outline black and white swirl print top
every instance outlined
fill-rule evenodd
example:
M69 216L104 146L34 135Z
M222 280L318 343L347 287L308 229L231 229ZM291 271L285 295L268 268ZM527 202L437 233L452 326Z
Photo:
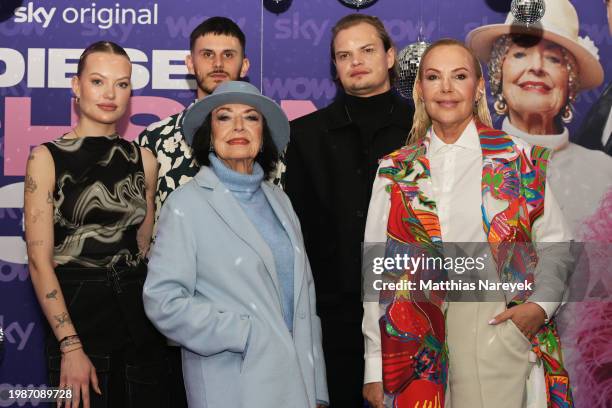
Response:
M109 267L113 265L135 265L141 260L136 239L138 229L146 214L145 179L140 149L136 143L127 141L115 134L110 136L84 137L69 139L63 137L44 144L49 150L54 160L55 172L55 190L53 194L54 208L54 261L59 265L78 267Z

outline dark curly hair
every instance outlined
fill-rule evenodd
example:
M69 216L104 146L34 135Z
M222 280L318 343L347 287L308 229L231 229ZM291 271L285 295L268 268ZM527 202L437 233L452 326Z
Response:
M257 154L255 161L260 164L264 172L264 176L266 180L275 169L279 156L278 151L271 136L270 130L264 118L262 116L263 122L262 141L263 147L262 151ZM195 134L192 144L193 153L197 161L200 166L210 166L210 162L208 155L210 152L212 128L211 123L212 114L209 114Z

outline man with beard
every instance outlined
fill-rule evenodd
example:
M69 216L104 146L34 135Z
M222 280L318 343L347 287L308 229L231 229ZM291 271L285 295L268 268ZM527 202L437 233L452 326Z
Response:
M185 60L189 73L195 76L197 87L197 101L211 94L220 83L245 77L249 67L249 61L245 56L245 35L236 23L225 17L211 17L196 27L190 35L190 51ZM155 200L155 221L158 218L162 205L170 193L190 180L198 172L199 167L192 154L191 148L183 137L181 126L182 118L188 107L183 111L148 126L139 136L138 141L140 145L148 149L155 157L158 163L158 184ZM153 218L150 222L153 229Z
M197 87L197 100L201 100L211 94L220 83L245 77L249 67L249 61L245 56L245 35L236 23L226 17L211 17L195 28L190 35L190 53L186 58L186 63L189 73L195 76ZM155 193L155 214L153 218L153 209L148 209L144 223L148 226L150 235L154 234L154 226L164 202L170 193L193 178L200 168L192 154L191 148L184 138L181 127L183 115L188 108L183 111L150 125L139 136L138 143L147 149L143 154L153 154L158 164L157 189ZM168 381L171 397L170 406L174 408L187 406L182 374L180 347L171 344L168 351L171 368Z
M331 55L342 90L331 105L291 122L291 138L286 155L285 189L300 220L316 287L318 312L322 322L323 348L325 358L331 407L362 407L363 355L361 287L361 244L364 236L366 215L379 159L404 145L412 124L413 109L410 104L392 92L391 85L395 75L396 53L391 38L378 18L362 14L352 14L340 19L332 29ZM367 397L377 385L367 382L363 392Z

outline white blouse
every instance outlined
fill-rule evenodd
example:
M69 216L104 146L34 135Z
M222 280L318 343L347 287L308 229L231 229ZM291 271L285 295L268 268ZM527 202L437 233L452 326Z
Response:
M487 242L487 237L483 229L481 208L482 198L481 182L482 174L482 151L475 122L471 122L454 144L446 144L432 131L430 131L430 144L426 154L430 163L431 179L428 185L432 189L425 194L436 201L438 214L443 242ZM375 302L364 302L364 316L362 324L365 348L365 364L364 383L377 382L382 381L382 365L380 331L378 322L385 310ZM386 242L387 222L390 209L390 199L385 187L392 181L382 177L376 177L369 207L364 240L366 244ZM532 226L533 241L542 242L568 242L571 238L560 209L547 184L544 208L544 213ZM560 302L534 302L541 306L550 318L555 312ZM388 158L380 163L379 169L393 164ZM529 146L525 143L513 138L516 144L524 148Z

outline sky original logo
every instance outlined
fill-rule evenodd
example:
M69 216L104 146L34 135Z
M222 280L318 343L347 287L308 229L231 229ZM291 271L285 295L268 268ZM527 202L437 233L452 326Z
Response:
M330 30L332 26L332 22L328 19L302 19L299 13L295 12L291 18L278 18L274 24L276 31L275 38L283 40L291 39L294 40L302 39L311 41L314 46L321 44L324 37L330 35ZM382 21L385 27L394 41L398 42L398 45L405 42L414 41L421 35L427 38L431 38L438 25L435 21L422 22L415 20L387 19Z
M296 12L293 14L292 18L280 18L275 21L274 26L277 31L275 35L276 39L301 39L311 40L313 45L318 46L324 34L328 32L330 27L330 21L327 19L323 20L313 19L300 20L300 14Z
M29 2L26 6L17 7L14 13L15 17L14 21L17 23L34 23L41 24L43 28L47 28L51 22L57 10L57 7L52 7L48 9L42 6L38 7L34 6L33 2Z
M70 24L76 24L91 23L102 29L108 29L115 25L135 24L144 25L154 25L158 24L158 6L156 2L149 8L143 8L137 9L125 7L121 7L119 3L115 3L114 8L106 7L102 7L98 8L95 2L91 3L90 7L68 7L60 12L57 7L53 7L47 8L43 6L35 6L33 2L29 2L24 6L16 7L14 14L14 19L15 23L33 23L42 25L43 29L49 27L55 16L61 16L61 20L65 23Z

